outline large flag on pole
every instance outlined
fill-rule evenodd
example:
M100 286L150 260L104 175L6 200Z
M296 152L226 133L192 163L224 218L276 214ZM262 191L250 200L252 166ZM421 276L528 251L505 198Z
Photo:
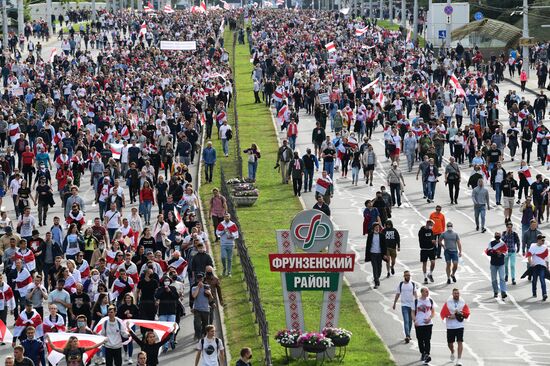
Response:
M0 321L0 341L6 343L10 342L13 340L13 336L9 329L7 327L5 323L1 320Z
M167 14L171 14L175 12L175 10L168 4L164 6L163 11L163 12Z
M336 51L336 47L334 43L335 42L330 42L326 44L325 47L328 52L331 53Z
M466 94L465 92L454 73L450 76L449 80L451 85L455 91L458 96L465 96Z

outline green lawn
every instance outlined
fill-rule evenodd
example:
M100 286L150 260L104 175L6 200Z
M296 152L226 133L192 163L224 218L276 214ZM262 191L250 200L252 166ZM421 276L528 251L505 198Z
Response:
M291 218L303 208L300 203L293 195L291 187L281 185L280 173L274 168L278 145L269 110L262 104L254 104L252 88L250 57L248 51L248 45L237 45L236 50L235 80L238 94L238 110L241 145L243 149L253 143L257 144L262 153L258 169L258 182L260 196L254 207L238 209L238 216L255 269L259 281L262 303L266 312L269 327L273 360L275 365L284 365L284 349L273 340L273 335L280 329L285 328L284 308L279 274L270 272L267 254L277 252L275 230L289 228ZM340 326L353 332L353 336L343 365L394 365L384 346L362 316L356 316L360 311L349 289L345 286L342 297ZM232 356L236 357L241 347L252 346L254 354L261 355L261 349L253 321L246 295L242 292L243 286L239 268L235 268L233 278L224 280L224 287L227 304L225 312L229 346ZM305 317L306 329L310 331L318 330L320 317L320 304L322 297L321 292L303 292L303 305L306 310ZM199 188L206 211L212 185L203 185ZM231 50L232 38L228 29L225 36L227 50ZM233 159L222 156L220 165L228 166ZM295 361L292 365L303 365L314 364L314 361ZM217 150L221 152L221 146L215 138L214 142ZM219 185L219 169L217 179L215 184ZM246 176L246 165L243 170Z

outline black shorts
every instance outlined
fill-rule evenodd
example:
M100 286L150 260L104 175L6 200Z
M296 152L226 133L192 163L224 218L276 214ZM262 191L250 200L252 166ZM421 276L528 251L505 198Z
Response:
M447 329L447 343L462 342L463 342L464 328L459 328L455 329Z
M436 256L435 253L435 248L427 250L421 250L420 253L420 262L424 263L425 262L429 261L427 260L434 261Z
M365 171L373 171L375 167L375 164L369 164L365 167Z

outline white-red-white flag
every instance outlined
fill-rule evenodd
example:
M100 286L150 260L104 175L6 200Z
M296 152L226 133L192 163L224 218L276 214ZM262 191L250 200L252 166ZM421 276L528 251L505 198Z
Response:
M164 339L170 335L173 332L178 331L179 327L176 322L158 321L147 320L137 319L128 319L124 322L131 326L137 326L145 328L153 331L159 340L159 341ZM162 348L158 350L161 351Z
M7 327L5 323L0 319L0 341L5 343L10 342L12 342L13 338L13 336L9 329Z
M348 86L350 89L350 90L352 93L355 92L356 86L356 84L354 76L352 71L350 71L350 75L347 78Z
M50 64L51 63L53 63L55 59L55 57L57 54L57 48L53 48L51 51L49 59Z
M375 86L379 83L380 79L378 78L376 79L370 83L366 85L362 88L363 92L365 92L369 89Z
M465 92L454 73L450 76L449 81L450 83L453 88L458 96L465 96L466 94Z
M325 47L328 52L331 53L336 51L336 47L334 43L335 42L330 42L326 44Z
M64 348L70 337L76 335L78 339L78 347L85 348L101 344L107 338L102 336L90 334L79 333L79 334L59 332L60 333L47 333L47 335L54 346L58 348ZM54 351L47 343L48 360L52 365L56 365L64 358L64 354ZM83 353L83 361L86 365L101 348L102 347L98 347Z
M145 22L143 22L140 27L139 36L144 36L147 32L147 26Z
M407 34L406 41L406 43L409 43L411 41L412 35L412 31L410 28Z
M202 2L201 0L200 7L203 11L204 12L208 11L207 10L206 4L203 0Z
M109 145L112 153L112 157L116 160L118 160L122 157L121 156L122 149L124 145L122 144L117 144L113 143Z
M368 28L369 27L366 27L362 28L356 28L355 31L355 35L357 36L361 36L365 33L367 32Z
M163 12L167 14L171 14L175 12L175 10L168 4L164 6L163 11Z
M317 194L318 193L322 195L324 195L330 187L331 183L330 179L326 179L321 177L317 179L316 184L316 186L315 190Z
M521 174L524 176L528 183L530 185L535 182L535 178L532 175L529 168L526 166L525 166L521 168L520 167L518 175ZM547 158L548 160L548 157Z
M383 106L385 102L385 97L381 89L379 93L377 96L377 102L381 105L379 106Z

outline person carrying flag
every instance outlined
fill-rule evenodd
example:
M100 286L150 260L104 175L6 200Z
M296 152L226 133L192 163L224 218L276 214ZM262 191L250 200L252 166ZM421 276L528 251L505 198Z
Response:
M541 234L538 234L536 243L531 244L526 254L529 265L531 269L532 283L532 291L533 297L537 297L537 280L540 280L542 295L542 301L547 301L547 292L546 288L545 277L549 267L549 251L547 246L545 243L545 236Z
M506 255L508 251L508 248L505 242L501 240L501 233L497 231L494 235L494 239L489 244L485 252L490 258L490 268L493 292L494 292L494 298L498 297L499 288L500 289L502 301L507 297L505 275L505 268L504 264ZM498 282L497 282L497 274L498 276Z
M443 306L440 313L441 318L445 321L447 330L447 341L448 347L451 353L450 358L451 362L455 362L455 354L454 343L457 342L457 349L456 366L462 366L461 359L463 350L464 320L470 317L470 309L464 300L460 296L460 291L455 287L452 291L452 295Z

